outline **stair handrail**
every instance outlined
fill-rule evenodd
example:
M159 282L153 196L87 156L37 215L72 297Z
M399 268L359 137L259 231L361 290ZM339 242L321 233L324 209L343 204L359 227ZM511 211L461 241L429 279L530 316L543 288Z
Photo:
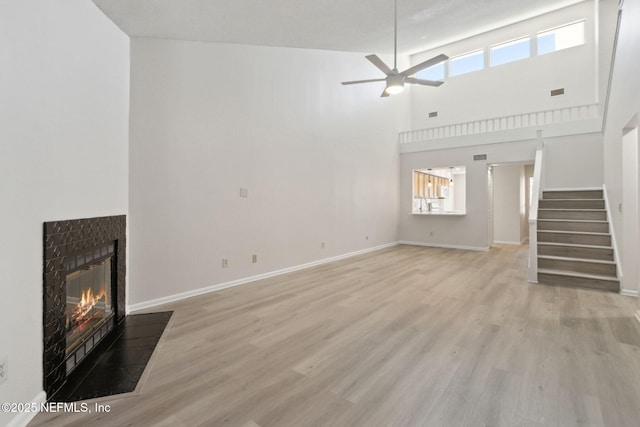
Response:
M611 92L613 77L613 71L614 71L620 31L623 10L624 0L619 0L616 25L614 36L612 52L608 72L608 81L607 83L604 102L601 108L602 110L602 129L601 131L603 135L605 134L608 114L610 96Z
M542 130L537 130L537 146L535 158L533 180L532 188L530 190L533 195L529 212L529 252L528 275L528 281L534 283L538 283L537 235L537 226L539 201L542 197L542 193L544 186L544 143L542 137Z

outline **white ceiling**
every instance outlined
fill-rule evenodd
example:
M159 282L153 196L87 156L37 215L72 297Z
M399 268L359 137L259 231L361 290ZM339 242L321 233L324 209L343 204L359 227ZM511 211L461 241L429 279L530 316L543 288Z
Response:
M130 36L163 38L334 50L384 54L393 53L393 0L130 0L93 0L97 6ZM414 53L577 3L583 0L398 0L398 52L403 53Z

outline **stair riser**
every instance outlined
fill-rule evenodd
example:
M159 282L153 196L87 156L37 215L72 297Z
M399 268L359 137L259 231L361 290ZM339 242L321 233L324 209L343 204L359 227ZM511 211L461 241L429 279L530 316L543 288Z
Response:
M606 211L575 211L569 210L553 211L539 210L538 215L538 219L557 219L580 220L585 220L606 221L607 219Z
M607 281L609 280L592 279L573 277L560 276L540 273L538 276L539 283L561 286L581 287L606 291L619 292L619 282L616 280Z
M560 270L564 271L588 274L605 276L616 277L616 268L614 264L608 264L594 263L587 261L582 261L562 260L539 258L538 261L538 267L544 269Z
M538 220L538 230L574 231L600 233L609 233L609 228L608 223L588 222L575 222L553 221Z
M552 200L544 199L539 201L539 208L546 209L604 209L604 200Z
M538 254L541 255L558 256L576 258L599 260L610 261L614 261L614 255L612 249L574 247L566 246L551 246L542 244L538 246Z
M537 233L538 242L563 243L576 244L600 246L611 246L611 237L608 235L589 235L557 233L548 233L543 231Z
M581 191L543 191L543 199L603 199L603 190L583 190Z

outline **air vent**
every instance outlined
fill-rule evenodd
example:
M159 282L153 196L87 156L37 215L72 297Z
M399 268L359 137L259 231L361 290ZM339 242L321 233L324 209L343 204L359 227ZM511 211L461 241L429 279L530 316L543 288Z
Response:
M430 118L434 118L438 116L438 112L430 112L428 116Z
M474 161L487 160L487 154L477 154L479 155L474 155L473 158Z
M561 89L555 89L550 92L552 97L555 96L564 95L564 88L559 88Z

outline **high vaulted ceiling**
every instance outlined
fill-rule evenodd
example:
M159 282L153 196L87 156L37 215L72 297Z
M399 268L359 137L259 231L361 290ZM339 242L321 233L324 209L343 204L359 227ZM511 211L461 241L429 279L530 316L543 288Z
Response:
M93 0L99 8L130 36L249 44L386 54L393 52L393 0L135 0ZM477 34L580 2L579 0L398 0L398 52L403 53L414 53Z

